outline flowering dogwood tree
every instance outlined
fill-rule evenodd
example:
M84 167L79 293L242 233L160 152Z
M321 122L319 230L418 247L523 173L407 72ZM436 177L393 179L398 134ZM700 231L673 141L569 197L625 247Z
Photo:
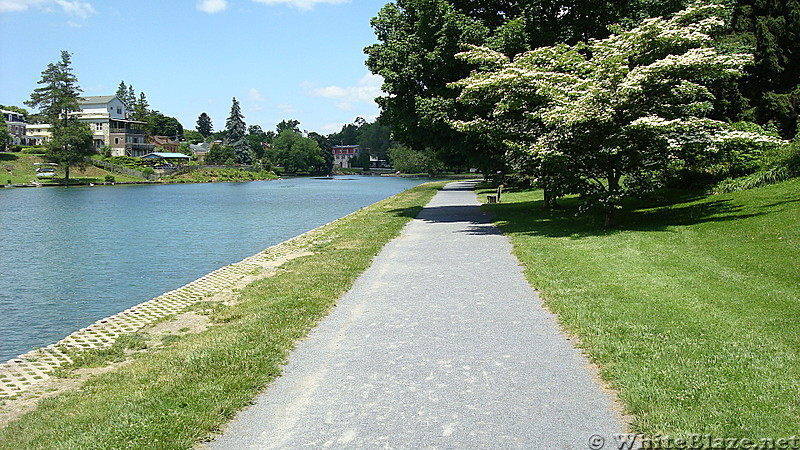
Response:
M620 208L622 198L657 186L669 168L678 163L698 166L711 160L731 144L781 145L782 141L757 132L737 130L730 124L708 118L715 99L710 86L712 82L741 76L743 68L753 60L749 54L724 54L714 47L713 33L723 27L723 6L712 4L696 4L668 18L653 18L628 31L620 31L607 38L586 43L539 48L519 55L512 60L485 47L473 47L458 56L479 66L470 76L453 84L461 89L460 101L493 106L487 116L451 123L456 129L487 132L508 144L508 160L518 169L531 174L546 191L546 203L552 203L557 195L579 192L587 201L584 207L599 206L606 212L606 225L610 224L613 211Z

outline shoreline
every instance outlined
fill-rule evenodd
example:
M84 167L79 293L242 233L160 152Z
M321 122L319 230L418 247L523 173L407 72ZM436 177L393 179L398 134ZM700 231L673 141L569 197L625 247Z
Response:
M157 318L104 352L86 351L88 355L53 376L52 383L44 382L11 399L0 399L0 440L18 448L41 448L41 443L68 442L77 447L118 448L146 442L159 442L171 448L190 448L214 435L235 413L251 402L254 396L281 374L291 349L326 316L386 243L395 238L404 227L446 182L435 182L417 186L363 208L266 250L284 247L284 254L269 259L269 269L239 266L239 283L229 283L219 292L182 309L180 313ZM206 276L206 288L217 284Z
M232 289L240 289L242 280L248 281L245 285L270 273L284 263L302 254L315 243L315 239L335 224L371 206L369 205L275 245L242 260L217 269L191 282L113 315L100 319L52 344L22 354L0 363L0 402L30 391L53 378L51 373L72 362L79 353L88 350L99 350L109 348L122 336L133 334L159 321L182 312L193 305L210 299Z

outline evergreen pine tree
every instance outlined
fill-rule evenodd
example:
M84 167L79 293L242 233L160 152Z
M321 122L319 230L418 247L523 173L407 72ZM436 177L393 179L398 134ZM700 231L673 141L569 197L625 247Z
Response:
M28 106L39 109L39 113L49 123L54 126L60 123L67 124L71 114L80 110L78 103L82 91L78 85L76 76L72 73L71 62L71 54L66 51L61 51L61 61L49 64L42 74L42 79L37 83L43 86L35 88L30 100L24 103Z
M198 118L196 128L199 133L205 138L209 137L213 131L213 126L212 121L209 115L205 112L202 112Z
M38 108L40 113L51 125L51 136L48 142L48 158L60 164L64 168L66 181L69 182L69 170L71 166L80 166L84 165L86 157L93 153L92 144L92 133L87 125L78 121L74 113L80 110L78 103L81 91L71 67L71 54L66 51L61 51L61 60L57 63L52 63L43 71L41 80L37 83L42 85L35 89L30 100L24 103L33 108Z
M128 108L129 114L133 115L133 110L135 106L137 97L136 96L135 91L132 85L128 85L128 91L125 97L125 101Z
M798 116L800 112L800 25L800 0L771 1L763 0L738 0L733 14L733 27L740 40L754 47L755 63L748 71L748 75L740 84L741 91L750 101L754 118L761 123L775 123L784 137L789 138L795 135L798 129Z
M247 165L252 164L253 158L246 137L246 126L239 102L233 97L230 115L226 121L226 141L234 150L236 154L235 162L239 164L243 164Z
M127 86L124 81L121 81L115 94L123 103L125 103L126 107L128 107L127 98L128 90Z
M145 93L141 92L139 96L139 100L135 104L133 110L133 116L134 120L143 121L147 121L150 114L149 105Z

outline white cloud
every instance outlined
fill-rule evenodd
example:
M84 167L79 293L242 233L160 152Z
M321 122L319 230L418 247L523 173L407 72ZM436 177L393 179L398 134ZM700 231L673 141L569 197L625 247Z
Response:
M53 6L58 5L68 15L84 19L86 19L97 12L91 3L77 0L0 0L0 12L22 12L26 11L31 7L36 7L47 12L55 12Z
M0 0L0 12L21 12L26 11L29 7L34 6L42 6L48 2L48 0Z
M311 10L316 4L325 3L332 4L336 4L349 3L350 0L253 0L254 2L268 4L268 5L279 4L286 4L289 6L295 7L301 10Z
M331 86L316 88L308 84L304 85L310 89L310 95L320 97L338 100L336 104L338 108L346 111L352 109L354 103L374 103L374 99L381 95L381 86L384 80L381 76L373 74L367 74L357 81L356 86L348 86L344 87L336 86Z
M264 110L262 104L265 100L261 94L258 90L254 88L250 88L248 91L248 101L250 108L256 111Z
M96 13L96 11L90 3L81 1L55 0L55 3L59 5L68 15L78 17L82 19L86 19L90 16Z
M264 100L263 96L261 94L258 90L254 88L250 88L248 92L248 97L251 101L258 102L263 102Z
M287 114L291 114L295 113L299 111L294 105L290 104L280 104L275 107L280 110L283 113Z
M345 124L346 123L329 123L331 124L326 124L321 126L321 131L329 133L339 132Z
M196 5L197 9L203 12L210 14L221 12L227 9L228 5L227 0L199 0Z

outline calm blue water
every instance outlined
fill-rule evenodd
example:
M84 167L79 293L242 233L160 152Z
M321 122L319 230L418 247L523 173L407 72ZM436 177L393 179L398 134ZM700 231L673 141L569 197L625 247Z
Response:
M334 181L303 178L261 182L142 186L0 189L0 362L38 347L48 345L95 321L179 287L218 268L240 260L273 245L418 184L425 180L376 177L340 177Z

